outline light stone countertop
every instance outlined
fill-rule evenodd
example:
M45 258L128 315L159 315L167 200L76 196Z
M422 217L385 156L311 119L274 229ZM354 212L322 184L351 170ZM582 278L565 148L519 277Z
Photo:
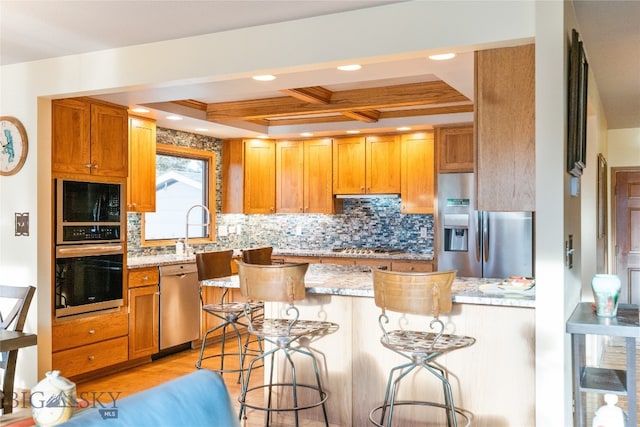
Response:
M363 258L378 259L401 260L424 260L428 261L433 260L433 254L404 253L394 254L346 254L329 250L313 250L291 249L274 249L273 256L311 256L324 257L347 258ZM195 263L195 256L185 257L179 257L174 254L166 254L164 255L155 255L128 257L127 262L128 269L142 268L183 263ZM234 256L241 256L241 249L234 249Z
M306 291L311 294L324 294L373 298L372 274L370 268L365 266L353 266L329 264L310 264L305 279ZM535 308L535 287L528 291L513 292L505 292L496 286L500 279L485 279L456 277L452 289L452 299L454 303L474 304L531 308ZM203 281L204 286L239 288L238 275L223 278Z

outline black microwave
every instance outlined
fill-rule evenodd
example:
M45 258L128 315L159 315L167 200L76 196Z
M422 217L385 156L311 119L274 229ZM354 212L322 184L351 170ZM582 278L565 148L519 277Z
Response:
M122 183L94 182L62 179L57 179L56 184L56 244L107 243L123 241L124 224L125 216L123 208L124 189Z

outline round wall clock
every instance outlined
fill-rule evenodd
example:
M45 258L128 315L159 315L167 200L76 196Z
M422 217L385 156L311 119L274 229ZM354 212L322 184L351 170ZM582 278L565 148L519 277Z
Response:
M20 121L14 117L6 116L0 116L0 175L12 175L18 172L22 167L26 159L28 150L28 144L27 135L24 127Z

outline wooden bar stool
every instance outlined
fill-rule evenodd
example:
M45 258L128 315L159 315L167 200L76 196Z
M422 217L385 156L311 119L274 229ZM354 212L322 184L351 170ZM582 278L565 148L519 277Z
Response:
M282 312L286 316L273 318L253 318L249 324L249 333L270 343L272 347L250 361L242 393L238 399L241 405L239 417L246 419L247 408L265 411L265 426L271 425L271 412L293 412L295 417L295 425L299 426L299 411L321 406L326 427L329 425L325 404L328 396L321 383L317 358L310 347L311 341L338 330L338 325L329 321L306 320L299 319L299 311L293 302L303 300L306 294L304 279L309 263L266 265L249 264L238 261L241 294L250 301L283 302L289 304ZM293 358L294 353L311 358L315 379L315 384L305 384L299 383ZM249 386L252 371L255 364L262 362L269 355L271 369L268 383L253 387ZM274 382L274 355L279 352L283 355L284 369L291 373L291 382ZM247 398L250 393L263 391L268 390L266 403L258 404ZM311 390L314 395L317 391L317 399L301 399L302 391L298 389ZM274 405L272 396L274 392L279 400L288 404ZM264 393L254 393L260 397Z
M205 304L202 295L202 284L200 290L200 297L203 311L221 320L220 324L208 330L203 338L199 357L195 365L198 369L202 368L203 359L219 358L219 368L209 368L221 374L235 372L239 373L239 381L243 383L244 360L247 353L253 351L257 354L262 350L251 350L249 346L249 334L244 346L242 342L242 334L238 327L248 327L248 322L240 320L245 317L245 302L230 302L226 301L229 288L224 289L219 303ZM196 253L196 260L198 279L201 282L205 280L230 276L232 275L231 264L233 250ZM222 328L220 353L204 356L208 336ZM234 337L237 341L237 350L227 352L225 348L228 327L233 330ZM225 367L225 356L237 357L239 363L237 368L231 368ZM251 303L249 311L250 316L254 311L263 309L263 303Z
M443 354L472 345L475 341L473 337L444 334L444 324L439 318L439 314L451 312L452 307L451 288L456 272L452 271L425 273L403 273L374 269L373 274L374 296L376 306L382 309L378 322L383 334L380 340L383 346L410 361L392 368L389 374L383 405L375 407L370 413L369 419L374 425L391 427L395 407L404 405L429 406L445 409L447 417L447 426L457 426L457 413L466 420L466 425L470 425L471 414L455 407L451 387L444 368L435 363L435 359ZM423 368L441 381L444 394L444 403L422 400L396 400L399 383L416 368ZM388 330L384 326L390 322L386 311L425 316L433 316L428 327L435 332L400 329Z
M273 249L272 247L261 247L263 248L246 249L242 250L242 262L249 264L268 265L272 264L271 256Z

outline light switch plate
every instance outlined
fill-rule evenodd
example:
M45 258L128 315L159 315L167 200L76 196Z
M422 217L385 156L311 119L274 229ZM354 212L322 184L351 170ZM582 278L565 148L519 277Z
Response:
M19 213L15 212L15 236L29 236L29 213L27 212L23 213Z

